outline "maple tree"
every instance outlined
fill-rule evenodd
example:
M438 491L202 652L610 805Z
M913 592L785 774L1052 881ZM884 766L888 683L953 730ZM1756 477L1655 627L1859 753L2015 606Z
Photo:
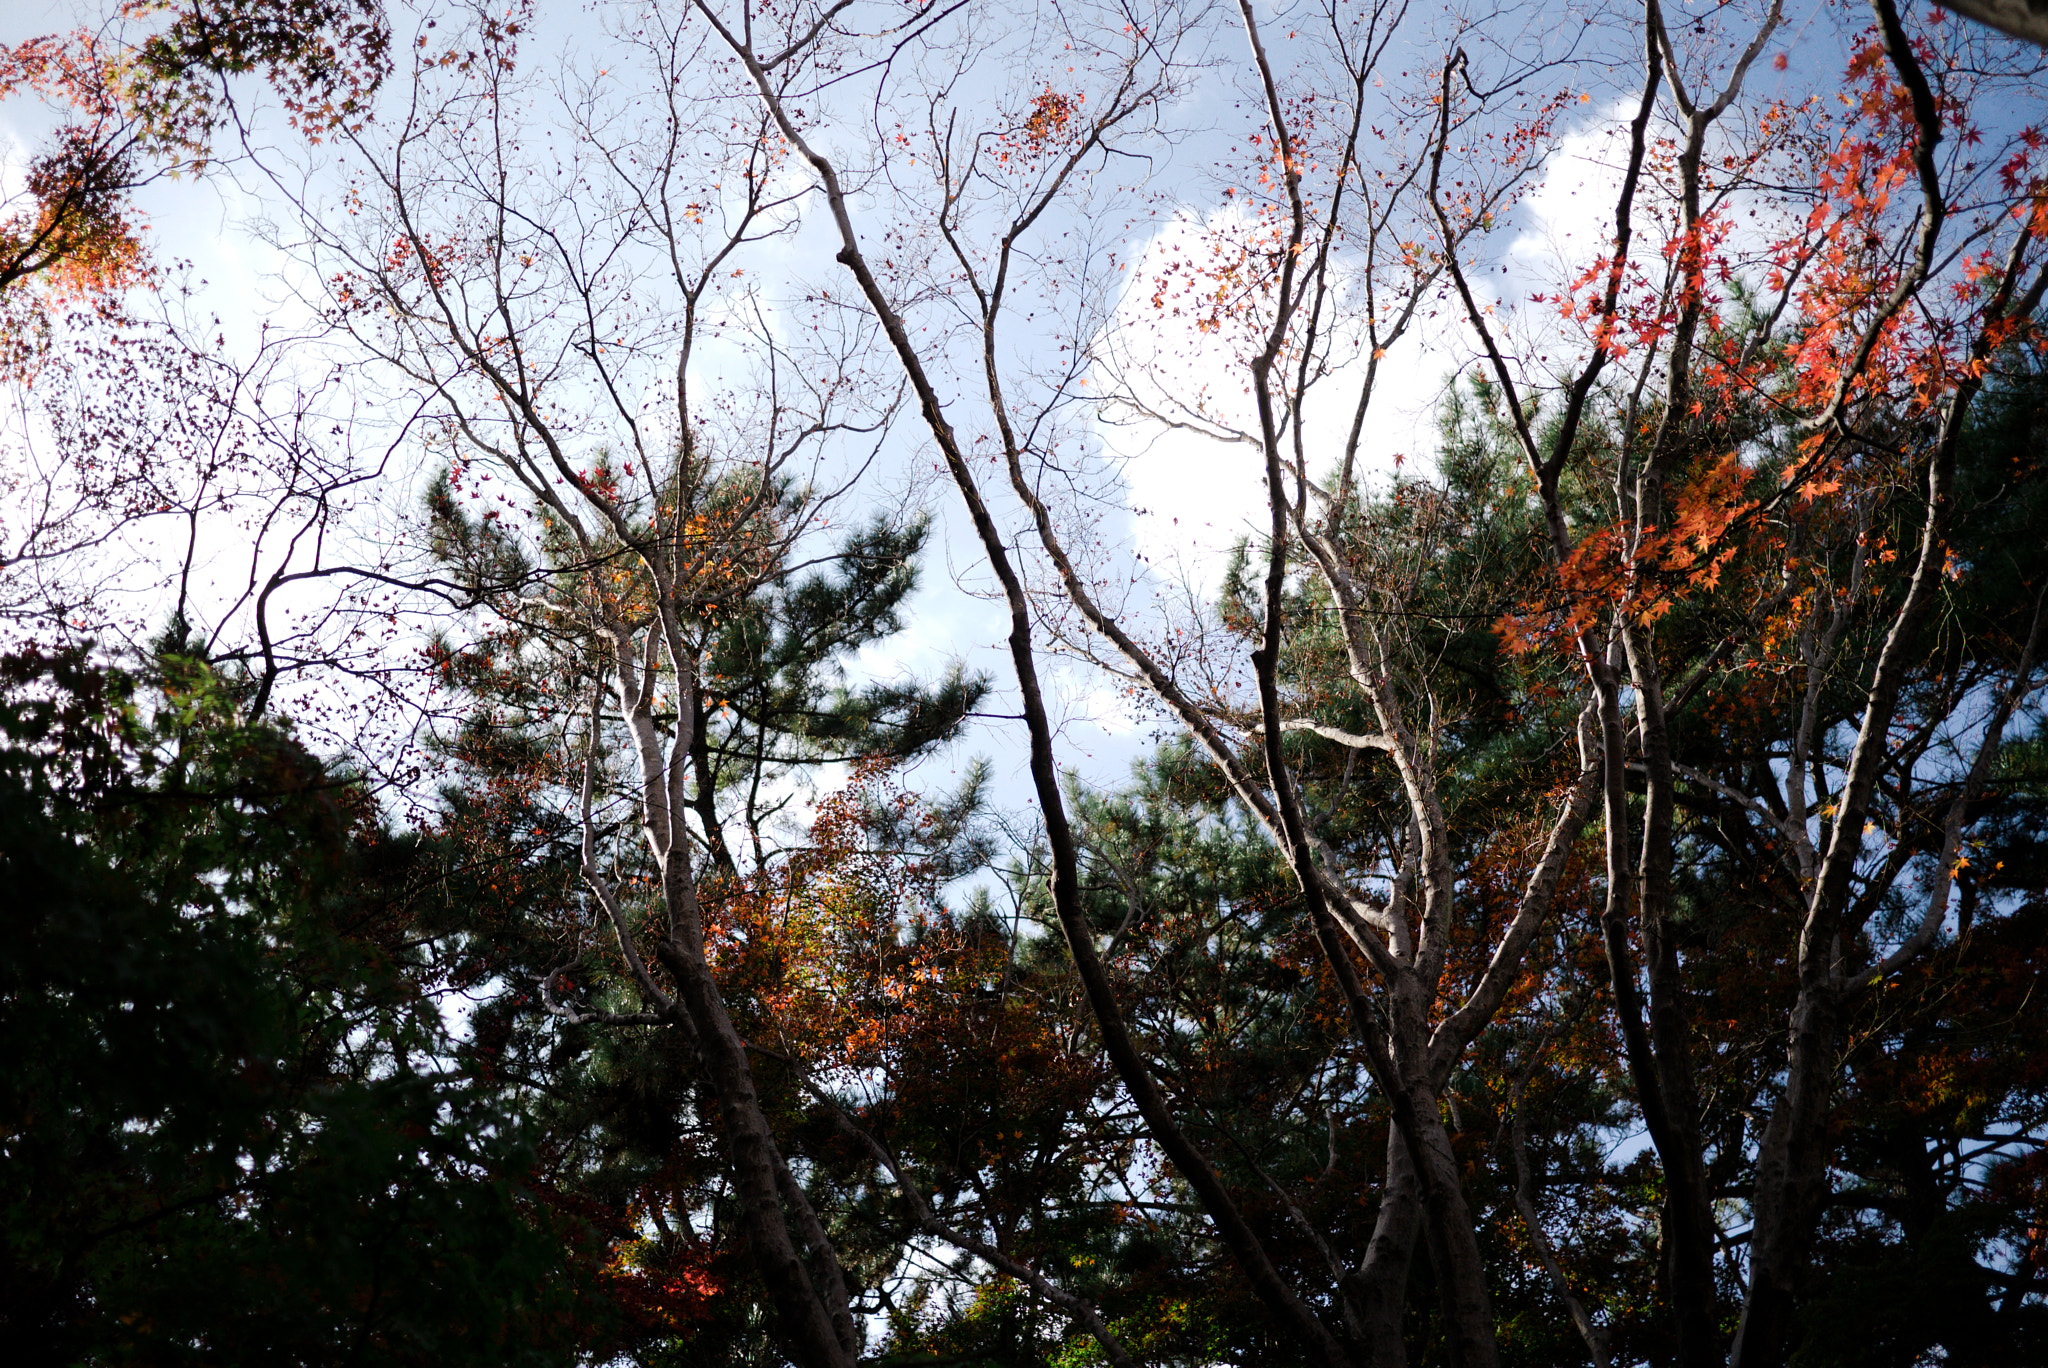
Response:
M2020 338L2041 300L2041 187L2031 129L2009 135L1994 184L1978 176L1965 63L1881 2L1850 55L1847 116L1777 102L1755 112L1750 146L1708 165L1709 142L1784 19L1768 5L1726 53L1678 44L1656 5L1635 26L1642 72L1606 253L1555 299L1584 346L1539 428L1529 370L1512 362L1464 260L1517 185L1517 149L1544 137L1545 112L1489 139L1485 114L1504 89L1456 47L1444 58L1413 160L1352 185L1386 11L1329 18L1348 116L1331 119L1274 65L1253 10L1242 6L1248 63L1265 109L1252 219L1153 296L1161 309L1177 289L1206 330L1229 331L1253 411L1240 427L1135 386L1115 398L1262 453L1270 508L1247 696L1221 697L1112 611L1042 491L1042 464L1058 459L1057 410L1089 377L1083 365L1008 387L999 345L1011 268L1029 259L1024 235L1148 113L1173 47L1171 14L1098 38L1095 96L1055 150L1037 120L987 164L950 117L928 123L932 219L950 254L950 287L981 339L984 381L947 400L933 376L944 350L914 339L901 269L871 262L838 166L787 94L800 45L781 49L701 6L818 182L839 230L841 260L886 331L1011 603L1013 663L1033 736L1033 775L1055 862L1050 891L1118 1075L1252 1288L1316 1361L1401 1355L1381 1314L1419 1232L1435 1269L1452 1363L1495 1362L1493 1315L1472 1212L1440 1104L1456 1063L1505 1004L1582 831L1603 840L1602 937L1631 1089L1663 1171L1661 1287L1683 1363L1722 1358L1715 1220L1690 1022L1692 990L1675 931L1676 795L1697 782L1770 811L1789 848L1802 927L1782 953L1797 975L1786 1077L1753 1144L1744 1295L1732 1362L1780 1362L1828 1182L1827 1123L1844 1007L1912 965L1941 932L1965 825L2033 675L2040 612L1979 692L1950 684L1917 730L1900 704L1952 555L1956 450L1993 360ZM1380 1222L1387 1241L1334 1283L1350 1349L1281 1271L1133 1041L1078 901L1079 854L1067 827L1040 690L1028 593L951 412L977 413L1083 638L1194 735L1287 857L1394 1122ZM1446 980L1462 898L1437 752L1441 715L1427 658L1411 652L1402 567L1353 534L1359 441L1374 393L1374 363L1446 281L1480 350L1542 518L1547 592L1504 625L1527 650L1561 649L1580 671L1551 724L1578 749L1482 974ZM1787 636L1806 681L1781 793L1698 780L1673 757L1671 713L1719 678L1763 668ZM1888 767L1932 779L1893 729L1944 737L1969 696L1983 715L1947 790L1924 907L1904 932L1844 955L1923 847L1895 838L1873 874L1858 868L1884 824L1878 778ZM1408 811L1374 859L1348 860L1327 845L1286 751L1291 728L1381 754L1399 776ZM1734 272L1729 207L1769 171L1796 165L1815 181L1814 206L1764 251L1773 303L1731 320L1720 306ZM1924 514L1894 529L1890 556L1860 535L1835 569L1765 530L1781 509L1817 531L1829 506L1854 526L1899 486L1922 491ZM1294 558L1327 592L1342 662L1298 692L1281 675ZM1746 553L1769 564L1718 641L1687 643L1661 624L1682 604L1713 599ZM1348 445L1312 453L1303 438L1308 391L1328 381L1357 394ZM1326 693L1354 691L1365 722L1354 731L1318 718ZM1846 710L1824 713L1822 684L1841 670L1857 682ZM1885 626L1845 657L1850 622L1867 611ZM1434 228L1432 248L1390 247L1406 222ZM1962 250L1956 282L1942 286L1943 252ZM1367 258L1348 292L1344 246ZM1362 359L1341 372L1332 358L1345 343ZM1842 728L1858 739L1844 754L1826 754ZM1603 388L1611 361L1634 375Z
M58 125L31 148L0 202L0 381L10 388L0 569L10 636L41 644L125 638L135 650L168 612L207 638L212 657L227 667L255 658L272 682L308 661L362 663L360 622L326 636L281 624L270 600L280 587L308 577L294 558L376 472L334 417L335 372L316 379L300 355L304 337L267 319L253 347L230 347L221 321L193 303L203 286L186 262L160 260L136 197L148 186L205 174L268 98L280 100L298 132L317 141L358 121L389 65L389 31L378 3L318 5L127 0L101 25L0 46L0 100L41 101ZM201 604L201 547L237 518L254 529L246 595ZM182 559L157 550L169 521L181 522ZM310 615L326 627L338 621L331 611Z
M827 546L829 525L868 457L835 475L830 443L876 441L893 420L895 395L864 376L865 329L790 337L768 324L744 280L748 263L790 229L773 146L679 93L693 35L652 15L618 62L650 76L657 97L617 107L595 89L552 104L574 133L557 155L542 132L507 117L538 93L516 56L517 25L484 25L474 62L416 53L410 116L347 133L346 213L310 219L336 328L428 396L430 419L450 463L429 499L429 557L416 578L481 616L475 640L434 649L448 682L487 702L454 745L459 759L491 777L463 819L487 823L492 860L549 848L576 876L538 909L551 962L526 968L540 1004L564 1027L625 1033L611 1051L642 1059L678 1133L652 1137L628 1115L598 1169L657 1154L667 1179L645 1178L629 1203L635 1219L688 1221L713 1189L737 1199L732 1224L710 1245L683 1235L633 1255L652 1277L684 1280L666 1313L689 1319L693 1279L726 1277L716 1245L736 1234L781 1334L806 1357L859 1352L853 1306L862 1269L827 1229L832 1192L815 1154L776 1126L787 1104L760 1015L851 946L822 924L809 947L788 946L771 913L804 867L781 860L771 823L791 771L875 752L912 755L951 733L984 687L957 674L935 688L886 686L835 698L830 675L855 649L892 630L924 532L916 519L880 519ZM740 354L735 380L704 385L698 354L717 348ZM498 865L489 891L509 895L528 876ZM680 1093L659 1081L683 1060L689 1084ZM843 934L895 935L888 921ZM488 825L532 810L519 829Z
M232 77L259 72L301 129L317 137L358 120L389 66L389 30L377 0L335 0L314 5L253 0L124 0L110 29L40 37L0 48L0 99L35 93L69 116L31 161L20 191L0 206L0 290L12 326L24 321L19 287L38 285L50 296L109 297L138 280L146 258L128 193L164 172L203 170L233 107Z
M658 869L624 834L639 800L631 770L620 773L623 719L610 709L584 710L598 648L576 619L585 574L566 536L525 546L469 507L446 479L429 492L438 552L453 579L476 593L475 634L449 632L434 648L446 689L471 703L447 744L445 834L455 849L471 852L456 872L464 891L421 926L447 953L438 975L452 988L504 985L481 1007L475 1048L487 1068L523 1082L560 1145L549 1166L562 1193L612 1214L617 1286L642 1336L658 1344L685 1330L700 1354L715 1340L759 1341L763 1293L747 1270L748 1219L715 1201L724 1176L716 1100L692 1068L694 1049L672 1019L632 1008L638 985L593 928L579 888L595 851L611 862L630 916L641 917ZM848 533L821 567L772 566L691 625L705 677L687 752L707 949L720 968L720 992L752 1049L770 1051L764 1103L777 1117L805 1107L772 1062L792 1053L831 1061L862 1048L860 1011L886 1012L880 999L919 975L847 982L844 968L894 954L895 912L947 862L947 835L973 807L973 776L954 816L928 812L885 857L859 854L866 813L855 792L838 797L794 849L775 819L792 798L791 777L857 759L869 766L912 758L952 735L986 686L955 673L931 688L899 683L848 691L833 679L845 658L896 631L925 528L878 522ZM823 1162L811 1136L783 1136L793 1163ZM933 934L933 953L974 956L979 940ZM550 566L521 559L536 548L567 559ZM904 869L905 850L932 850ZM539 594L507 588L540 582Z

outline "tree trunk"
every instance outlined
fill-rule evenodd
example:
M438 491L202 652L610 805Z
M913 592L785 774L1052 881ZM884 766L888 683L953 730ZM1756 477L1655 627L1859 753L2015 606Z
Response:
M1362 1261L1346 1280L1345 1293L1353 1303L1369 1368L1406 1368L1403 1322L1412 1255L1423 1212L1419 1177L1411 1152L1398 1126L1389 1122L1386 1167L1377 1222Z
M1773 1113L1758 1147L1753 1201L1749 1291L1729 1362L1731 1368L1774 1368L1784 1361L1797 1291L1806 1268L1815 1228L1827 1195L1826 1118L1836 1064L1838 1008L1831 984L1803 985L1793 1016L1786 1093Z
M1395 1096L1391 1098L1396 1124L1406 1141L1420 1178L1424 1235L1437 1274L1448 1363L1454 1368L1497 1368L1498 1354L1484 1265L1477 1243L1475 1223L1463 1191L1460 1170L1441 1112L1440 1098L1431 1083L1427 1049L1429 1036L1426 1009L1429 996L1414 971L1405 969L1392 991Z
M805 1368L853 1368L858 1359L858 1339L834 1252L828 1247L807 1250L821 1277L815 1279L791 1231L782 1196L785 1186L793 1186L762 1109L742 1041L727 1013L706 961L669 939L657 946L658 957L676 981L680 1001L696 1040L704 1072L719 1102L721 1127L750 1250L780 1324L785 1348ZM791 1205L805 1206L801 1192L796 1192Z
M1713 1368L1724 1361L1713 1261L1717 1233L1708 1191L1696 1073L1690 1052L1691 1032L1672 918L1675 788L1669 729L1657 661L1633 628L1624 624L1622 635L1636 695L1637 731L1646 779L1641 858L1636 884L1638 919L1648 971L1648 1049L1662 1121L1652 1132L1667 1184L1660 1214L1662 1242L1660 1274L1676 1334L1676 1361L1683 1368ZM1657 510L1656 481L1646 478L1641 507Z

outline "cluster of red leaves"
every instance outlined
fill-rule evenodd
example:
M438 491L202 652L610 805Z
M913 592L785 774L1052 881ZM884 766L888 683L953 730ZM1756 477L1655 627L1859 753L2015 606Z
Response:
M721 891L708 911L707 942L728 995L759 1015L755 1028L791 1055L828 1067L870 1068L902 1064L908 1034L926 1018L950 1011L992 948L969 942L938 898L940 876L934 862L912 850L880 848L872 838L875 808L885 805L917 827L929 827L934 818L917 814L916 796L888 788L886 762L858 764L850 784L819 803L806 846L788 861Z
M391 68L389 28L381 0L121 0L116 28L43 36L0 48L0 99L33 93L65 110L70 119L31 163L23 203L0 206L0 337L17 337L50 311L81 304L99 307L132 287L150 284L148 259L129 192L158 171L203 170L227 107L228 81L247 74L262 78L302 135L315 142L339 128L360 127L375 91ZM520 11L484 26L501 43L518 31Z
M1034 99L1031 113L1024 122L1023 133L1027 140L1035 144L1042 144L1063 134L1080 105L1085 101L1085 92L1078 92L1070 95L1048 88Z
M886 761L859 764L849 785L820 803L810 830L811 844L787 863L707 894L707 941L729 1006L746 1036L820 1073L862 1077L885 1104L895 1142L936 1150L955 1169L988 1173L987 1199L1028 1213L1042 1188L1046 1164L1076 1164L1064 1127L1106 1083L1096 1061L1071 1049L1068 1005L1038 983L1019 983L1013 944L991 926L970 924L940 901L941 867L914 849L939 821L914 796L889 785ZM881 847L874 838L878 809L895 819L885 829L913 833L910 849Z
M602 1277L604 1290L638 1333L646 1335L673 1335L711 1318L718 1299L726 1292L729 1280L712 1269L712 1252L694 1243L656 1257L651 1252L654 1247L644 1240L621 1241Z
M35 320L74 305L102 304L148 278L147 260L128 195L139 179L134 137L120 109L111 59L89 33L64 41L45 37L0 50L0 98L30 91L68 106L76 115L29 164L24 196L0 207L0 324L9 337L26 334Z
M1497 623L1502 639L1513 652L1572 642L1612 611L1652 624L1689 596L1727 590L1739 561L1758 587L1800 578L1770 517L1790 512L1802 519L1844 517L1872 474L1858 469L1857 444L1840 441L1830 413L1882 412L1892 429L1906 431L1946 403L1960 381L1978 379L2026 323L1986 307L2004 266L1988 251L1962 256L1945 284L1920 283L1908 276L1919 209L1919 130L1910 98L1874 30L1862 34L1851 53L1840 110L1829 114L1812 101L1769 107L1748 150L1721 170L1737 177L1771 160L1809 167L1818 193L1813 209L1755 255L1769 266L1769 289L1792 292L1784 345L1747 346L1742 331L1709 327L1693 363L1688 412L1671 416L1697 434L1712 434L1759 409L1806 428L1785 460L1769 463L1732 438L1711 454L1689 454L1668 480L1663 523L1628 531L1619 523L1584 526L1555 577ZM1675 229L1663 245L1672 284L1659 287L1638 262L1599 258L1549 302L1586 329L1589 342L1616 357L1665 341L1684 310L1700 306L1714 319L1735 273L1726 215L1709 211L1692 229ZM2003 190L2019 201L2010 212L2048 227L2048 187L2035 160L2041 136L2027 128L1999 173ZM1936 98L1944 134L1968 148L1981 140L1961 98ZM1819 588L1810 584L1786 597L1778 619L1812 611ZM1601 290L1617 275L1622 283L1613 312L1603 309ZM1656 425L1646 416L1637 432L1616 434L1626 444L1647 441ZM1922 39L1919 56L1931 68L1936 56ZM1899 292L1911 289L1916 301L1897 308ZM1872 545L1872 565L1893 559Z

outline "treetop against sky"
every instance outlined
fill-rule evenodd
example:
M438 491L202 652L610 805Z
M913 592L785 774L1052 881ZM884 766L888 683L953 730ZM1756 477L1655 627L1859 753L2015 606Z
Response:
M469 1035L431 1046L539 1136L530 1193L621 1318L582 1351L842 1364L934 1355L1025 1362L1810 1363L2022 1360L2044 1335L2042 1052L2017 1010L2041 975L2042 307L2048 284L2043 49L1942 10L1769 0L1693 5L723 3L400 6L135 0L7 37L0 357L12 393L0 605L20 643L90 644L178 722L118 731L137 783L163 785L151 755L292 732L363 802L347 841L414 851L377 922L414 992L469 999ZM21 655L25 693L97 688L63 655Z

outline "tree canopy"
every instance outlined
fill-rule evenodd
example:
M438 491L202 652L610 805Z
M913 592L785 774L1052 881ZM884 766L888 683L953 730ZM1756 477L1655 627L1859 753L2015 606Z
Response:
M44 110L0 203L0 382L10 386L0 557L0 1329L37 1362L1165 1365L1993 1365L2048 1360L2048 547L2048 189L2039 16L2021 3L1909 12L1891 0L1558 6L942 3L424 4L128 0L74 30L0 46L0 94ZM197 264L162 250L164 208L208 191L243 208Z

